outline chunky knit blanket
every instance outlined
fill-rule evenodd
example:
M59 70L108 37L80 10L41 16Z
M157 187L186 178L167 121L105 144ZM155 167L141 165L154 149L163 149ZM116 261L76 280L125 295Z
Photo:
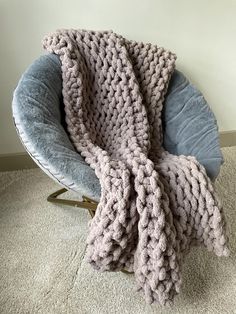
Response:
M63 92L67 126L71 141L95 172L101 183L101 198L94 218L90 221L86 258L95 269L102 271L116 271L125 269L135 274L138 290L142 291L147 302L157 302L163 305L172 302L175 295L179 293L182 279L181 270L184 258L192 245L202 244L209 250L220 256L228 255L226 228L221 204L207 175L204 167L192 156L176 156L169 153L163 148L163 135L161 115L166 91L175 66L176 55L155 45L127 40L111 31L66 30L62 29L45 37L42 44L48 52L58 54L62 64Z

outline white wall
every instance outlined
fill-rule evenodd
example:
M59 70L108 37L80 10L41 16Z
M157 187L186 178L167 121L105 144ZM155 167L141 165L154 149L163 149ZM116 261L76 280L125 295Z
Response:
M187 76L203 93L217 117L220 130L236 130L236 104L235 100L236 86L236 1L232 0L194 0L132 0L57 0L0 0L0 142L0 154L24 151L17 137L11 117L11 107L12 93L22 73L33 60L43 53L41 46L41 41L44 35L59 28L79 28L99 30L111 29L130 39L152 42L165 47L175 52L178 57L177 67L184 72Z

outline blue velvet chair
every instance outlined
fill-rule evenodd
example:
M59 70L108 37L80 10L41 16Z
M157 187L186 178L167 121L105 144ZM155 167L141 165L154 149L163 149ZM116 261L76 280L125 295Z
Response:
M100 198L101 189L99 181L94 172L75 149L69 139L65 124L62 91L61 63L59 57L53 54L46 54L36 59L23 74L14 92L12 106L14 123L18 134L26 150L42 170L64 187L60 190L49 196L48 200L63 203L70 205L88 208L92 214ZM205 168L213 183L219 173L220 167L224 161L220 148L217 121L210 107L199 90L191 84L181 72L175 70L170 82L166 97L162 116L164 136L164 146L170 153L178 155L193 155ZM84 195L83 201L64 201L56 198L59 194L71 189Z

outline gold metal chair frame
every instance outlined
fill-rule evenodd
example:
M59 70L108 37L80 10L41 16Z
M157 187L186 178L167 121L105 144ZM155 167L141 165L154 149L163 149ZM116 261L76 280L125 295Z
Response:
M84 208L88 210L92 218L94 217L98 202L89 198L85 196L82 196L82 201L71 200L58 198L57 197L62 194L68 191L66 188L61 188L63 189L58 190L47 197L47 201L53 203L68 205L68 206ZM123 269L120 271L126 274L131 274L131 273L127 271L124 269Z
M70 206L84 208L88 210L92 218L93 217L94 217L98 202L95 201L85 196L82 196L82 201L71 200L58 198L57 197L62 194L68 191L66 188L61 188L63 189L58 190L47 197L47 201L53 203L62 204Z

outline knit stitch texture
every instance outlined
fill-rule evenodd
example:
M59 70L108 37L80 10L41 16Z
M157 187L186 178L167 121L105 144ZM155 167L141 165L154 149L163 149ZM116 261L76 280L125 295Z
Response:
M62 64L63 92L66 122L71 141L76 149L94 170L100 181L101 187L101 198L94 218L90 221L86 258L93 267L100 271L116 271L124 269L134 272L138 288L143 294L148 303L158 302L163 305L172 303L175 295L179 293L182 280L181 271L184 258L192 245L202 244L209 250L220 256L226 256L230 253L227 244L226 226L221 203L203 166L192 156L176 156L169 153L163 148L163 133L161 116L164 98L175 66L175 54L155 45L130 41L111 31L66 30L62 29L46 36L43 41L43 47L50 52L59 55Z

